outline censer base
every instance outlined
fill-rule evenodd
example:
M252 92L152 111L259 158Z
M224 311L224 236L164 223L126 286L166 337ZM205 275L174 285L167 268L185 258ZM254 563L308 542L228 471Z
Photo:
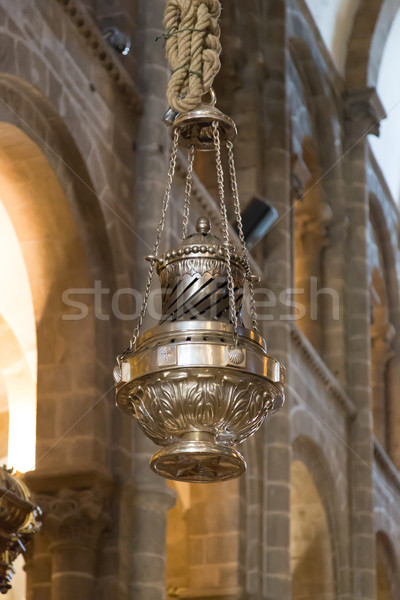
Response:
M187 434L180 442L167 446L155 454L150 461L150 466L155 473L165 478L183 482L196 483L212 483L225 481L239 477L245 472L247 465L241 453L235 449L217 444L211 434L191 435Z

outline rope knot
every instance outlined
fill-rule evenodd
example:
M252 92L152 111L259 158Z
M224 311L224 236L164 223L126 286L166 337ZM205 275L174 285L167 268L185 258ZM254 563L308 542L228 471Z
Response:
M167 97L169 106L178 112L186 112L197 108L201 103L201 97L209 91L216 75L220 69L220 62L219 57L221 50L218 20L221 12L220 0L168 0L165 12L164 21L165 33L163 37L166 42L166 53L172 69L172 74L167 91Z

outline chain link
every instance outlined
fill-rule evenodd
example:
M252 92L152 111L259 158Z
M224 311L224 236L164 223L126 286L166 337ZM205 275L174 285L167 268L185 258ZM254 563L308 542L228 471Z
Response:
M188 164L186 180L185 189L185 195L183 216L182 239L183 241L187 236L187 232L189 221L190 207L191 195L192 191L193 173L193 166L195 155L195 149L193 145L190 148L188 156Z
M249 254L246 244L243 229L239 195L233 149L233 144L229 139L226 143L227 149L232 193L234 201L234 206L239 235L242 251L242 256L245 266L246 275L248 283L250 300L250 314L253 329L258 332L258 322L255 299L254 296L254 276L251 269Z
M216 153L216 162L220 208L222 219L223 247L227 269L227 273L229 300L229 306L230 320L233 326L233 335L235 346L238 346L238 321L236 309L234 285L231 263L231 249L229 241L229 236L227 212L225 203L224 180L224 176L221 155L221 147L218 121L212 122L214 144Z
M172 147L166 189L162 205L162 215L156 231L156 238L153 249L153 254L149 257L150 265L147 277L145 292L138 319L136 326L133 332L127 348L122 354L117 357L117 361L120 366L126 356L131 353L135 346L147 311L148 301L150 296L152 283L156 265L158 261L159 248L163 231L164 231L167 211L169 206L173 180L176 168L179 134L179 129L177 128L174 133L174 137Z

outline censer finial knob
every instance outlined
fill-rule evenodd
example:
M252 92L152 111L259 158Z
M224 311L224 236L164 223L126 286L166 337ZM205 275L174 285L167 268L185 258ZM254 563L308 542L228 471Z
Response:
M196 231L199 233L206 234L210 233L211 229L211 224L208 218L203 216L198 219L196 223Z

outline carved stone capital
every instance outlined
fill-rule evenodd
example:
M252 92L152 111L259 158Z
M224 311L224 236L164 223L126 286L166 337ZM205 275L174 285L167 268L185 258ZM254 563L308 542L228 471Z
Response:
M89 547L95 547L102 532L111 525L111 519L106 509L106 498L102 493L94 489L79 491L67 489L62 489L54 496L42 495L37 498L43 511L43 531L50 539L53 544L83 545Z
M343 98L344 114L345 122L350 134L359 137L363 137L369 134L379 137L380 129L380 121L386 118L385 110L378 96L375 88L368 87L363 89L346 91Z

